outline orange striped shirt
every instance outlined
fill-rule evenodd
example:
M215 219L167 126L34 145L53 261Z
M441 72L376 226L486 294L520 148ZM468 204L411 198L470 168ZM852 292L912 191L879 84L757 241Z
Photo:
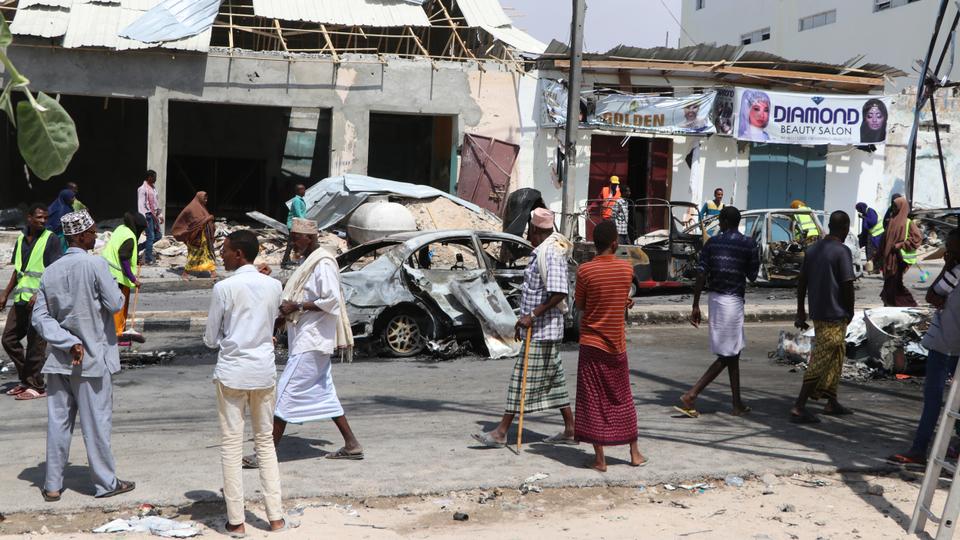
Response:
M603 255L581 265L578 270L576 284L576 301L585 305L580 324L580 344L595 347L612 354L619 354L626 351L625 326L625 312L634 270L627 261L621 260L612 255Z

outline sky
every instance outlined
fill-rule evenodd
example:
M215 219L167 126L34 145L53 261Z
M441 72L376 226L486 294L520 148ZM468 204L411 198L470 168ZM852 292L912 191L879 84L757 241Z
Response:
M668 8L679 21L681 13L681 0L587 0L584 46L585 52L604 52L619 44L642 47L663 46L669 32L669 46L677 47L680 27L668 11ZM517 26L545 43L555 39L565 43L569 41L572 5L572 0L501 0L501 4Z

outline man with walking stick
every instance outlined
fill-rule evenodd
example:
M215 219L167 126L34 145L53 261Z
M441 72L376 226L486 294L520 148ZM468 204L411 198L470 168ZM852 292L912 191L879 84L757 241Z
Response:
M543 208L532 211L527 238L535 248L524 274L519 320L516 327L518 341L522 335L529 336L522 348L525 352L516 363L509 384L505 412L498 426L493 431L472 435L481 445L494 448L505 447L507 434L516 414L529 413L559 408L564 421L564 430L542 441L551 444L577 444L574 438L574 418L566 385L564 370L560 357L560 349L564 328L564 315L568 309L566 302L569 291L567 261L573 245L562 235L554 231L554 213Z

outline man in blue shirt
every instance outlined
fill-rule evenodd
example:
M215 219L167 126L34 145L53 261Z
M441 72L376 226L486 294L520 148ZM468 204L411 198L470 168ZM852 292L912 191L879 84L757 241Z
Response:
M701 322L700 297L704 287L710 292L709 307L709 324L711 348L717 358L691 390L681 396L677 410L687 416L694 418L700 416L694 404L698 396L724 369L728 369L733 403L733 414L739 416L751 411L741 400L739 369L740 354L745 345L744 320L744 299L747 280L756 281L759 271L760 263L758 250L754 240L738 232L741 216L739 209L728 205L719 213L720 233L708 240L701 251L698 278L694 288L694 298L690 321L697 328Z
M292 229L294 218L306 218L306 205L304 197L307 187L303 184L297 184L295 187L295 195L293 199L288 213L287 226L288 230ZM293 244L292 239L288 238L287 246L280 266L287 267L291 265L290 255L293 248Z

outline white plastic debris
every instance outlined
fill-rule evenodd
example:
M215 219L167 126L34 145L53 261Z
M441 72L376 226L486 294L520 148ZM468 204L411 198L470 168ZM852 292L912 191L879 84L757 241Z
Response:
M130 532L148 533L167 538L190 538L201 534L200 528L193 522L181 522L157 516L149 516L144 518L116 519L92 531L96 533L107 533Z
M549 477L549 475L545 473L538 473L525 479L519 488L520 494L537 493L542 493L542 488L535 483Z

